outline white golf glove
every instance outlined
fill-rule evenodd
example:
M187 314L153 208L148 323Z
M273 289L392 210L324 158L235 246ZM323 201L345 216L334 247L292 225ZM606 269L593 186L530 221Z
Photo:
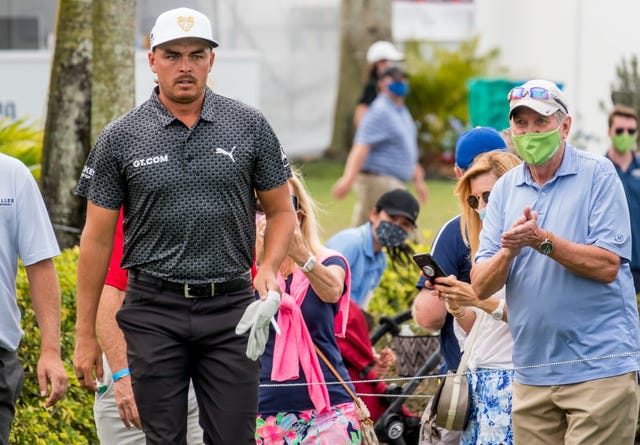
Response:
M280 333L277 323L273 317L278 310L280 303L280 294L274 291L268 291L266 300L257 300L251 303L247 308L237 326L235 331L237 335L243 334L250 329L246 353L247 357L255 361L260 357L264 351L269 334L269 324L272 323L277 333Z

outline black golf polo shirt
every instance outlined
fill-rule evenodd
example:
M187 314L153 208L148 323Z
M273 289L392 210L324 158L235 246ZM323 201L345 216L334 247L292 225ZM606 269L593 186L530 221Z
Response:
M125 209L124 230L125 234L123 268L134 268L159 278L180 282L220 282L237 277L248 271L253 263L255 235L255 209L254 190L267 191L284 184L291 175L287 158L273 130L260 112L240 102L215 94L207 88L200 120L190 129L172 115L159 101L157 88L149 100L111 123L104 129L90 153L75 192L100 207L116 210L123 204Z

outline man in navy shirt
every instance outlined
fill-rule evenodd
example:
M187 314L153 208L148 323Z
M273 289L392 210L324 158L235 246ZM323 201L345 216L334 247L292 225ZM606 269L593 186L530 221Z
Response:
M637 145L638 118L634 109L617 105L609 116L609 135L611 139L611 146L606 156L614 165L623 185L629 209L632 234L632 255L630 265L636 293L640 293L640 158L633 152Z
M447 312L444 302L430 293L430 284L422 274L416 286L419 290L413 306L414 319L421 327L431 330L440 330L440 351L444 361L440 371L442 375L450 369L456 371L461 357L461 352L453 329L454 321L453 316ZM449 221L441 228L434 241L431 248L431 253L436 261L447 275L455 275L458 280L469 283L471 266L470 249L463 241L460 222L460 214ZM455 158L456 164L454 168L456 178L460 178L471 165L475 157L482 153L495 150L506 150L506 144L498 132L492 128L486 127L477 127L461 134L457 140ZM460 431L440 430L440 444L458 444L460 439Z

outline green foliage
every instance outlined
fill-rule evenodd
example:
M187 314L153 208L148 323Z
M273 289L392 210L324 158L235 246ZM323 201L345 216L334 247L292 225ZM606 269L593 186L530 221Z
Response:
M19 159L28 166L37 180L40 175L40 165L42 152L43 136L43 131L39 129L34 125L27 124L23 118L12 122L8 118L0 119L0 152Z
M405 49L407 70L410 76L410 92L407 98L407 106L417 123L420 148L423 156L422 162L427 164L433 161L439 154L452 151L458 134L469 122L467 81L472 78L487 75L492 68L500 52L496 49L491 50L485 54L478 54L478 39L462 42L454 51L435 44L415 41L407 43Z
M638 68L638 59L635 54L630 56L628 61L623 57L619 65L616 66L616 81L611 87L611 98L614 105L625 105L634 108L640 115L640 76Z
M30 301L28 283L24 269L21 265L17 280L18 303L22 314L22 324L25 334L18 351L25 371L25 385L16 407L16 417L13 425L10 443L16 445L78 445L97 444L93 413L93 395L76 385L72 362L74 344L75 314L75 285L78 248L63 251L62 255L54 259L62 292L61 350L63 361L69 377L69 387L64 398L51 408L44 409L44 400L39 394L36 370L40 349L40 335Z

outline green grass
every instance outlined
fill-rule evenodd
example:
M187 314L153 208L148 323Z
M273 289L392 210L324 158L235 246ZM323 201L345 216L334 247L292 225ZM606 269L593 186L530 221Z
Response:
M355 196L352 192L342 200L335 200L331 195L331 188L342 173L344 167L343 163L328 161L311 161L294 163L302 173L309 191L321 210L318 216L322 238L326 240L337 232L350 226L352 211L355 201ZM458 199L453 194L455 183L454 179L446 180L426 180L430 195L428 202L422 206L418 220L418 229L423 238L422 242L426 241L430 242L437 231L444 223L459 213ZM415 191L410 186L411 193Z

